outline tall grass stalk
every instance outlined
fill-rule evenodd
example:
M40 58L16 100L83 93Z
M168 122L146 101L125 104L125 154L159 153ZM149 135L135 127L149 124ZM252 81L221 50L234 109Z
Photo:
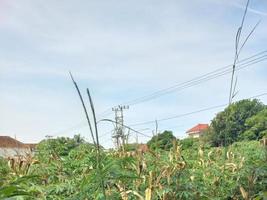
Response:
M78 86L76 82L73 77L71 72L69 72L70 76L75 87L79 96L81 102L86 116L87 121L89 126L90 132L94 145L96 146L96 142L94 136L91 124L87 110L82 96Z
M82 96L77 83L75 81L71 73L72 72L69 72L74 85L77 91L83 107L86 117L89 127L92 139L96 149L96 161L97 171L100 177L101 184L101 188L104 196L104 199L106 199L105 188L104 181L102 173L101 165L100 164L101 160L100 153L100 147L98 133L97 124L94 106L90 93L89 89L87 87L87 94L89 99L91 111L93 116L93 120L95 131L95 137L94 134L91 123L86 107ZM96 136L96 141L95 139Z
M95 110L92 98L91 97L89 89L87 87L87 93L89 100L92 113L93 117L94 126L95 128L95 132L97 147L96 146L97 150L96 158L97 162L97 167L99 171L100 174L102 191L105 199L106 199L105 188L104 180L102 174L102 168L100 164L101 160L100 149L99 138L98 133L97 122L95 112Z

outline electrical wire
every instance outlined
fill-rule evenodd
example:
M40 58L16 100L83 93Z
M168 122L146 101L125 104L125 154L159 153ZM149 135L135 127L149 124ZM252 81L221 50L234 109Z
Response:
M218 105L201 109L199 110L194 111L182 114L169 117L159 119L158 122L163 121L165 121L179 118L187 116L198 113L203 112L210 110L212 110L218 108L224 107L228 105L228 103L226 103L224 104ZM127 125L126 127L130 127L144 125L155 123L155 121L153 120L150 121L142 122L134 124ZM267 95L267 91L266 93L263 93L249 97L246 99L251 99ZM139 135L140 135L144 136L148 138L152 138L154 136L150 136L146 134L142 133L139 131L134 131ZM100 136L101 137L105 136L111 132L111 131L108 132Z
M157 120L158 122L163 121L165 121L179 118L194 114L210 110L223 107L229 105L226 103L224 104L218 105L209 107L194 111L182 114L169 117L163 118ZM128 125L132 127L135 126L145 125L148 124L155 123L155 121L153 120L144 122L142 122ZM249 99L255 98L267 95L267 91L266 93L264 93L250 97L246 98Z
M137 98L133 100L126 102L122 103L122 105L134 105L145 102L176 91L185 89L186 88L202 83L202 81L204 82L232 72L232 64L225 66L217 69L213 71L202 75L187 81L165 88L145 96ZM246 66L246 67L250 66L249 63L252 65L257 63L250 63L257 61L257 59L261 59L266 57L267 50L258 53L254 55L241 60L237 63L237 68L240 67L245 68L241 66ZM110 113L112 113L110 108L100 113L100 116L106 115ZM262 55L264 56L259 56ZM260 60L263 61L265 60Z
M229 73L231 73L231 69L227 69L233 65L228 65L228 66L220 68L211 72L207 73L203 75L182 83L175 85L172 86L151 94L150 96L148 95L144 97L146 97L152 98L150 97L157 98L157 95L156 97L152 96L153 94L158 95L163 95L176 91L180 91L190 87L192 87L199 84L219 77L225 75ZM265 50L254 55L246 58L238 62L238 63L242 63L244 64L237 65L237 69L235 70L240 70L250 66L266 60L267 58L267 50ZM82 122L80 123L75 125L69 128L59 132L52 134L53 137L72 130L77 130L77 129L86 125L86 122ZM132 105L139 103L143 103L141 101L138 102L133 100ZM143 102L146 101L151 100L149 99L142 99ZM109 111L111 110L109 109L104 112L102 112L102 115L106 112ZM162 91L162 93L159 92Z

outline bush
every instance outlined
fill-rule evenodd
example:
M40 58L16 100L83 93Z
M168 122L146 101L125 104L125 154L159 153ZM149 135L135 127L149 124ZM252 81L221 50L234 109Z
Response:
M182 145L182 148L183 150L188 149L197 149L197 148L199 144L199 139L195 138L186 138L184 139L183 139L179 141L180 145Z
M173 140L177 140L176 139L175 135L174 137L172 131L164 131L164 132L152 137L152 139L146 144L148 145L150 149L157 149L168 150L173 147Z

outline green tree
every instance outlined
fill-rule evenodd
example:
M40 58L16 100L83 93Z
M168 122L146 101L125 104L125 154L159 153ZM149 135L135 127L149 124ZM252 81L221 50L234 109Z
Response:
M164 131L164 132L152 137L152 139L146 144L152 149L157 149L157 148L165 150L169 150L173 145L173 140L176 140L176 138L173 134L172 131Z
M210 137L212 145L217 146L230 144L236 141L240 141L245 138L244 133L247 129L247 126L245 126L246 120L257 114L265 108L266 106L257 100L256 99L252 100L247 99L236 102L229 106L223 111L217 114L217 116L212 120L211 125L210 132L211 136Z
M257 114L247 119L245 124L248 129L242 135L243 139L250 140L257 140L262 138L265 136L267 136L267 108L264 109Z
M48 159L50 157L46 155L51 155L54 157L67 156L71 150L80 145L85 143L84 139L79 135L74 135L74 137L72 138L64 137L60 137L53 139L47 139L40 142L37 146L37 155Z
M183 146L182 147L183 150L188 149L197 149L199 144L199 138L193 138L189 137L191 138L187 138L180 140L179 139L179 143Z

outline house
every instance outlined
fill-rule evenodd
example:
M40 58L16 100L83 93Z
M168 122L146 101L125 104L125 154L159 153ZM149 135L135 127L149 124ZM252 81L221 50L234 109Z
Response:
M8 136L0 136L0 157L5 157L3 158L18 156L24 156L30 153L34 153L33 152L35 148L36 144L25 144L15 139Z
M207 124L199 124L193 127L187 131L185 132L187 133L189 137L196 138L197 138L204 134L207 129L208 129L209 125Z

